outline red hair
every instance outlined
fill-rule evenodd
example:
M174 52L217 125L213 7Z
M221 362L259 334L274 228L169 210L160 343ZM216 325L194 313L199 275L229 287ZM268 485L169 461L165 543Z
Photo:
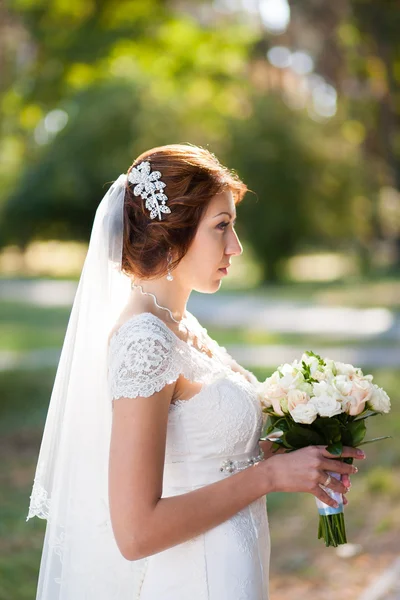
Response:
M222 165L214 154L200 147L189 144L171 144L153 148L141 154L128 169L128 173L142 161L149 161L152 170L161 171L161 179L166 185L163 191L168 197L167 204L172 213L162 213L162 220L150 218L149 211L145 206L145 200L133 193L134 184L127 181L124 205L124 227L122 261L122 270L128 275L143 279L159 278L167 273L167 255L170 247L174 258L170 266L174 268L186 254L195 236L199 224L213 196L225 190L231 190L236 205L242 200L248 188L233 171Z

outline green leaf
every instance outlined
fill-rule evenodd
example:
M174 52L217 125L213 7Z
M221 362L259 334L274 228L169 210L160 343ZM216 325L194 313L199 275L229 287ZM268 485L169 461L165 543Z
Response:
M351 435L351 441L349 445L355 447L364 439L366 432L366 425L363 419L358 421L354 421L348 424L346 428L346 432ZM344 437L342 434L342 439Z
M317 430L319 434L323 436L324 443L331 444L336 442L340 442L341 438L341 427L339 422L336 418L332 417L318 417L312 424L313 429Z
M342 431L341 436L341 440L344 446L352 446L353 444L353 440L351 430L349 430L346 428L345 427Z
M286 433L285 438L286 442L290 444L293 448L300 448L305 447L311 445L320 445L324 443L323 437L316 431L311 428L308 428L301 425L295 425L291 430Z
M282 438L282 445L286 448L292 450L298 449L297 448L296 446L292 446L286 439L286 433Z
M328 452L336 456L338 456L340 457L343 451L343 446L342 442L337 442L333 444L330 444L326 449Z
M317 354L312 351L305 351L305 354L309 356L311 356L317 358L320 364L325 365L325 363L321 356Z
M268 433L274 430L275 429L279 429L283 431L288 431L290 427L289 419L285 416L283 417L275 417L273 422L271 418L271 425L268 431Z

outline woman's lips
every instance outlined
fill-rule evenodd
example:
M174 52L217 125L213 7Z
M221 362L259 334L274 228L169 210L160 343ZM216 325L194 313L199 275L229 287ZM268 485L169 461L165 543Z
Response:
M221 268L217 270L221 271L223 274L227 275L228 273L228 269L226 268Z

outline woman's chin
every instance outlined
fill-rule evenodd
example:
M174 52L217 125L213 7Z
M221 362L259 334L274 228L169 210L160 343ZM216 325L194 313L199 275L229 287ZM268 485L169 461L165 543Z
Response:
M201 293L210 293L208 294L214 293L219 290L221 286L222 278L217 278L210 282L210 283L202 285L198 285L198 286L193 288L194 291Z

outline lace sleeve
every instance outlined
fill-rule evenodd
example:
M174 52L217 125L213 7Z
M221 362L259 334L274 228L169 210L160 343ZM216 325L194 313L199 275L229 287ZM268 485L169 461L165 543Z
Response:
M109 345L108 368L108 382L112 400L124 397L136 397L141 396L148 397L159 391L166 385L173 382L178 378L180 371L180 358L174 335L165 327L160 327L156 322L143 319L134 319L123 324L112 337Z

